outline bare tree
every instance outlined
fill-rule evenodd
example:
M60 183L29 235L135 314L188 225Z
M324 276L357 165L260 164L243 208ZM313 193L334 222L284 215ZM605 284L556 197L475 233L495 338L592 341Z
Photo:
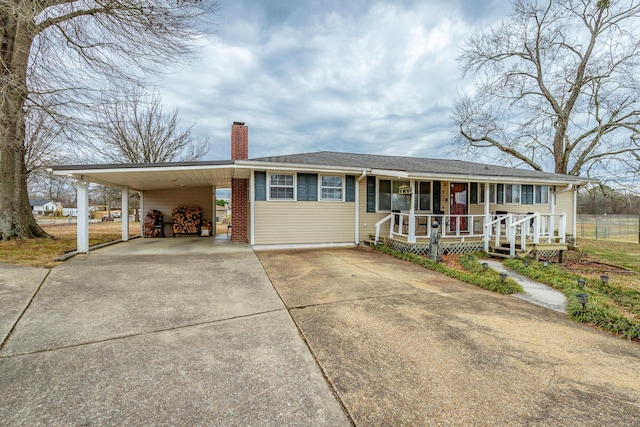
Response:
M214 0L1 0L0 5L0 239L25 238L46 236L31 215L27 192L25 112L38 107L53 116L81 118L80 112L95 104L104 81L120 84L139 80L147 73L157 73L160 65L170 60L175 63L189 55L193 50L203 27L203 18L216 7Z
M150 163L174 161L187 161L196 160L204 156L209 150L208 140L195 138L191 133L193 126L186 128L181 128L177 109L169 113L164 113L161 104L161 98L155 93L151 95L148 102L140 91L135 91L114 102L104 103L98 111L98 119L103 121L97 128L97 140L100 145L96 147L106 160L115 163Z
M638 0L613 1L607 0L516 0L514 11L508 20L473 37L466 43L459 58L465 74L476 77L475 93L460 96L456 102L453 119L458 135L453 148L471 155L500 156L514 164L523 164L537 170L573 175L585 174L602 178L638 176L640 162L640 109L637 102L640 97L640 44L639 40L640 4Z

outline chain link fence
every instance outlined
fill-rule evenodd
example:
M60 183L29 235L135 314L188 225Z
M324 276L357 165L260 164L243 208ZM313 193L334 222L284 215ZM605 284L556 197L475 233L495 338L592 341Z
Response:
M640 216L626 215L578 215L576 224L578 238L587 238L599 240L609 240L633 242L640 243Z

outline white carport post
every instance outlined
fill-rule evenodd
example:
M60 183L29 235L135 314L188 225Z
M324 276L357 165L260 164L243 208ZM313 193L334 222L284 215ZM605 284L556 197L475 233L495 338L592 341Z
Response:
M211 228L210 232L211 236L215 236L216 234L217 223L216 219L217 215L217 188L214 184L212 187L213 205L212 207L213 211L213 217L211 223Z
M129 241L129 187L123 187L121 193L122 200L121 203L121 213L120 218L121 216L122 230L122 241Z
M89 253L89 213L88 206L89 202L88 193L89 182L80 179L77 183L77 206L78 210L77 219L77 253Z

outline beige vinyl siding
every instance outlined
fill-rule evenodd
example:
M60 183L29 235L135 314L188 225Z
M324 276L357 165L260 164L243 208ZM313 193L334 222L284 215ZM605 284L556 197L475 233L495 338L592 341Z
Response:
M573 234L573 202L574 198L573 196L574 192L572 191L561 193L556 193L556 202L555 213L557 214L566 213L566 234ZM558 190L562 191L562 188L558 186ZM558 223L556 219L556 228Z
M355 234L355 203L341 202L256 201L254 211L254 244L259 245L282 244L346 243L354 242Z
M185 188L173 189L144 191L142 198L142 219L147 211L155 209L163 213L163 218L165 222L172 222L172 212L174 208L181 205L188 206L201 207L203 214L203 219L210 221L215 220L215 215L213 211L213 191L212 187L198 187L194 188Z

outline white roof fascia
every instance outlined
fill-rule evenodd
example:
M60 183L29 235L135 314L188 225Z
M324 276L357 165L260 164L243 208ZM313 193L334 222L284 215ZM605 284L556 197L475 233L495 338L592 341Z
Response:
M234 169L234 164L226 164L224 165L188 165L174 166L138 167L109 168L95 169L67 169L53 170L54 175L75 175L88 174L115 173L127 173L136 172L140 173L145 172L172 171L197 170L218 169Z

